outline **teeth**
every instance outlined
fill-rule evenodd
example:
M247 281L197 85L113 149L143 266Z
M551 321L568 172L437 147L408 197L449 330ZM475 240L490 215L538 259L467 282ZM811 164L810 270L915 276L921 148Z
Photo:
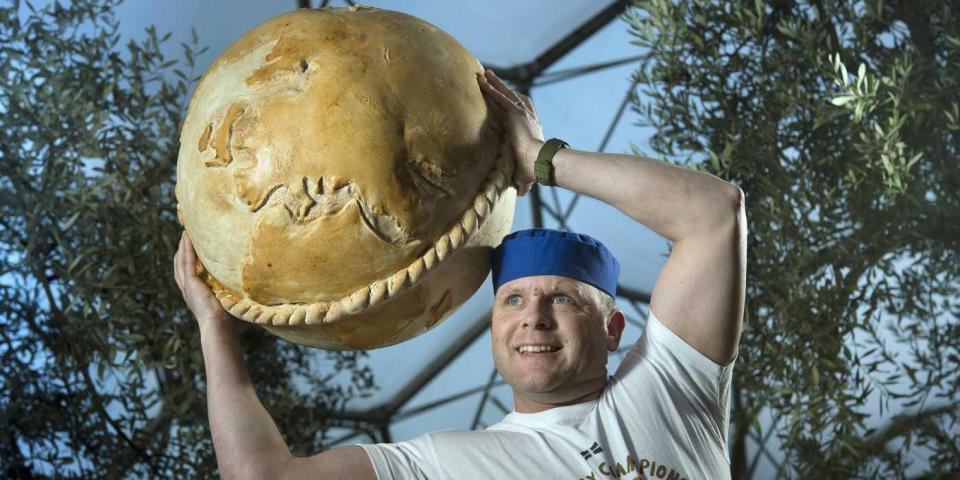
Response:
M525 345L518 348L519 353L531 353L552 352L558 350L555 347L547 345Z

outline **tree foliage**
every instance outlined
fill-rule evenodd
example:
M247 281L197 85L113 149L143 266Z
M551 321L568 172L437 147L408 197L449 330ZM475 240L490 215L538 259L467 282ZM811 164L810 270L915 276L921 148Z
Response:
M56 2L42 9L17 1L0 6L0 328L0 474L6 478L42 476L74 477L191 478L212 476L216 466L206 418L205 390L198 332L173 280L172 260L180 234L173 191L180 125L192 79L196 44L184 44L185 65L163 59L159 46L169 38L149 28L145 38L122 44L113 10L119 1L79 0L65 6ZM373 389L371 375L359 352L323 356L250 328L241 337L256 387L290 443L307 452L322 449L330 415L350 399Z
M960 157L960 1L802 0L748 1L650 0L636 2L626 15L636 44L651 54L635 76L647 99L634 105L657 130L650 147L663 156L730 180L745 191L750 225L747 308L735 383L733 432L730 441L736 478L758 477L757 465L768 461L788 478L873 478L921 473L932 477L960 473L958 409L960 398L960 257Z

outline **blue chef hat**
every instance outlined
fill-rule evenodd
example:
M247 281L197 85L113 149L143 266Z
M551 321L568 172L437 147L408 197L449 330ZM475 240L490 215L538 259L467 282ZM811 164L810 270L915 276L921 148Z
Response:
M557 275L576 279L592 285L612 296L616 294L617 279L620 271L619 263L601 242L586 235L548 229L530 229L513 233L505 237L500 245L492 251L492 272L494 293L504 284L518 278L540 275Z

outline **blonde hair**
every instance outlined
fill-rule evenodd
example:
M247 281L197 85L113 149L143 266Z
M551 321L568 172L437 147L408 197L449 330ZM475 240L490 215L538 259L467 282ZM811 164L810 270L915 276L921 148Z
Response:
M592 285L581 281L577 281L577 288L580 296L591 301L591 302L604 321L608 321L610 316L616 309L616 302L615 298Z

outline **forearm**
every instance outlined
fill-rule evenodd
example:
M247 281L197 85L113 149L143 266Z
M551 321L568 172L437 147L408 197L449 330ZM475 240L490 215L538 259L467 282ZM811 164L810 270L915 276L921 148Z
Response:
M674 242L671 254L661 270L651 295L651 309L664 324L697 350L718 364L725 364L735 356L741 325L745 287L747 231L743 191L712 175L637 156L585 152L562 148L553 158L555 183L560 187L593 197L617 208L632 218ZM509 137L515 160L512 182L522 196L536 180L535 160L543 144L543 134L530 98L512 91L489 69L478 80L485 99L500 128Z
M256 476L267 473L277 460L289 455L286 445L272 419L259 400L250 380L240 349L236 332L224 324L212 322L201 322L201 343L205 364L207 383L208 416L219 468L224 478L236 478L242 474Z
M675 241L703 232L708 232L736 221L736 216L742 202L739 189L712 175L675 166L665 162L637 156L586 152L570 149L561 149L553 159L556 182L558 186L598 199L617 208L635 220L644 224L666 238Z

